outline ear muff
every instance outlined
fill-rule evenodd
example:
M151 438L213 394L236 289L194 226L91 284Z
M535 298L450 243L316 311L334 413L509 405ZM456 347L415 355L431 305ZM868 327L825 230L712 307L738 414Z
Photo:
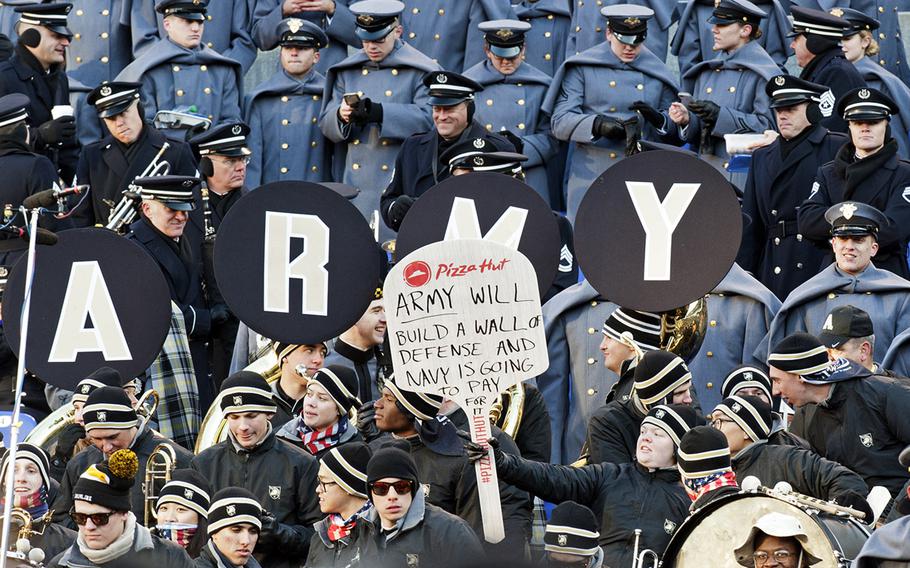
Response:
M820 109L819 103L812 101L810 101L806 109L806 117L810 124L818 124L824 118Z
M214 167L212 162L210 158L206 157L201 157L199 164L199 169L201 174L206 177L210 177L214 175Z
M818 55L832 48L837 47L839 40L822 36L810 33L806 35L806 48L813 54Z
M469 125L473 122L474 115L476 109L474 100L467 100L467 121Z
M19 37L19 42L27 47L34 48L39 46L41 42L41 34L37 29L33 28L29 28L22 33Z

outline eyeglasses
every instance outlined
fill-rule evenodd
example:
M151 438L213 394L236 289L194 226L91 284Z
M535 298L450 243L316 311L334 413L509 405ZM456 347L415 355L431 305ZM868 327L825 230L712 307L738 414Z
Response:
M796 553L781 549L782 550L777 550L770 554L768 552L760 551L754 552L752 556L756 566L762 566L767 562L772 555L775 561L781 564L787 563L792 558L796 557Z
M722 429L724 424L732 423L733 421L732 420L717 418L718 419L714 419L711 423L712 427L719 430Z
M104 513L98 513L88 514L76 512L73 508L69 512L70 518L79 526L84 526L89 519L91 519L93 525L100 527L108 524L112 515L116 514L115 511Z
M394 488L397 495L403 495L407 493L411 493L413 489L413 482L409 480L400 480L393 483L383 482L378 481L370 484L370 489L372 493L378 496L386 496L389 492L390 488Z
M325 481L319 480L318 483L319 487L320 487L322 492L324 493L328 491L328 487L334 486L338 485L337 482L331 481Z

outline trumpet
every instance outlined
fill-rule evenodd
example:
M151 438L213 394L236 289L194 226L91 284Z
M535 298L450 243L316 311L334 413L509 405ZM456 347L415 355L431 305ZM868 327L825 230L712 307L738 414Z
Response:
M655 551L648 549L643 549L639 552L639 543L642 530L637 528L634 532L635 537L633 555L633 561L632 568L658 568L660 560L659 556ZM650 560L651 562L650 566L646 566L646 562Z
M162 159L163 155L170 146L170 142L164 142L161 148L142 173L137 176L124 192L120 202L111 210L106 228L119 233L135 219L137 213L136 205L141 199L142 188L135 185L135 179L167 175L170 170L170 163Z
M147 462L145 476L143 484L144 502L144 526L150 526L150 522L156 518L155 507L158 498L157 493L171 478L172 472L176 468L177 458L175 451L169 444L162 443L155 447Z

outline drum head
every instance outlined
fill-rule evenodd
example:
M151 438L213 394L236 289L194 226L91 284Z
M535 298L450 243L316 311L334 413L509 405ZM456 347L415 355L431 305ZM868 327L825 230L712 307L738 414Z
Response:
M838 568L841 564L835 554L835 549L848 558L855 557L868 535L859 524L850 520L828 515L818 515L807 513L804 509L777 498L759 494L740 494L713 502L690 517L681 525L668 546L663 557L663 566L673 566L677 568L742 568L736 561L734 553L748 538L752 527L759 518L768 513L777 512L795 517L803 527L809 539L808 551L822 561L812 568ZM837 538L833 534L832 528L836 529Z

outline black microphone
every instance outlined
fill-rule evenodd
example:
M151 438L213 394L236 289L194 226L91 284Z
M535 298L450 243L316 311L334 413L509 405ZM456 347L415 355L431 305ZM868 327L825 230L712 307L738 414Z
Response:
M89 189L89 185L78 185L68 188L60 189L54 188L38 192L24 199L22 204L26 209L45 208L54 206L60 198L70 195L80 195Z
M37 230L36 242L40 245L55 245L58 241L58 237L56 233L39 227ZM29 234L26 228L11 226L0 229L3 232L19 236L22 239L28 241L29 239Z

